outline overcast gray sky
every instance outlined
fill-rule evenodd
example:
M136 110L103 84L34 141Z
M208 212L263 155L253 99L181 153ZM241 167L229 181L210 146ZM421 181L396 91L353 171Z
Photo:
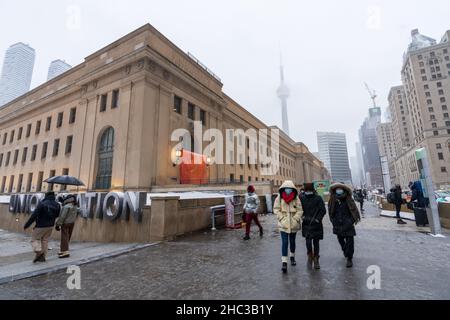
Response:
M295 140L304 142L313 152L317 150L316 131L346 132L350 155L353 155L358 129L372 103L363 85L364 80L379 93L378 103L385 111L387 104L387 94L390 87L399 84L403 53L410 41L410 29L418 28L423 33L439 40L450 25L450 0L350 0L344 1L232 0L224 1L202 0L158 0L57 0L0 0L0 58L2 62L6 48L16 42L24 42L36 49L37 54L32 87L45 82L49 63L55 59L63 59L73 66L81 63L86 56L146 23L150 23L182 49L191 52L222 79L225 92L267 124L281 125L280 104L275 92L279 84L279 56L281 47L285 68L285 76L292 93L288 103L291 135Z

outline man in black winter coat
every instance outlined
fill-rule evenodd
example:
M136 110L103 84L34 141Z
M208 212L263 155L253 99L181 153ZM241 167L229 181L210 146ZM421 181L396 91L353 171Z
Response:
M50 238L56 219L60 213L60 205L56 200L54 192L48 192L43 200L39 204L27 222L24 226L25 231L27 229L35 222L35 226L32 233L32 246L35 253L34 263L39 262L46 262L45 258L48 250L48 239Z

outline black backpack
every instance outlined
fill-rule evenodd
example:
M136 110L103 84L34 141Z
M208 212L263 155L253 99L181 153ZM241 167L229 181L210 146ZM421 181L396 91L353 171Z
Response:
M388 203L394 204L395 202L395 196L393 192L391 192L387 194L387 199Z

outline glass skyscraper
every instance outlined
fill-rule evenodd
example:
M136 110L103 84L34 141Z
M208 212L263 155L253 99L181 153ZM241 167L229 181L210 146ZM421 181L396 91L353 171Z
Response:
M0 79L0 106L4 105L18 97L26 93L30 90L32 76L35 60L35 50L26 44L18 43L9 47L6 52Z

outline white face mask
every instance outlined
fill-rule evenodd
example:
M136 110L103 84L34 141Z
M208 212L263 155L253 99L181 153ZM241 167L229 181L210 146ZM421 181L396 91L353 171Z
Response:
M305 195L313 195L314 193L315 192L307 191L306 190Z
M290 195L293 191L293 189L289 188L287 188L283 191L288 195Z

